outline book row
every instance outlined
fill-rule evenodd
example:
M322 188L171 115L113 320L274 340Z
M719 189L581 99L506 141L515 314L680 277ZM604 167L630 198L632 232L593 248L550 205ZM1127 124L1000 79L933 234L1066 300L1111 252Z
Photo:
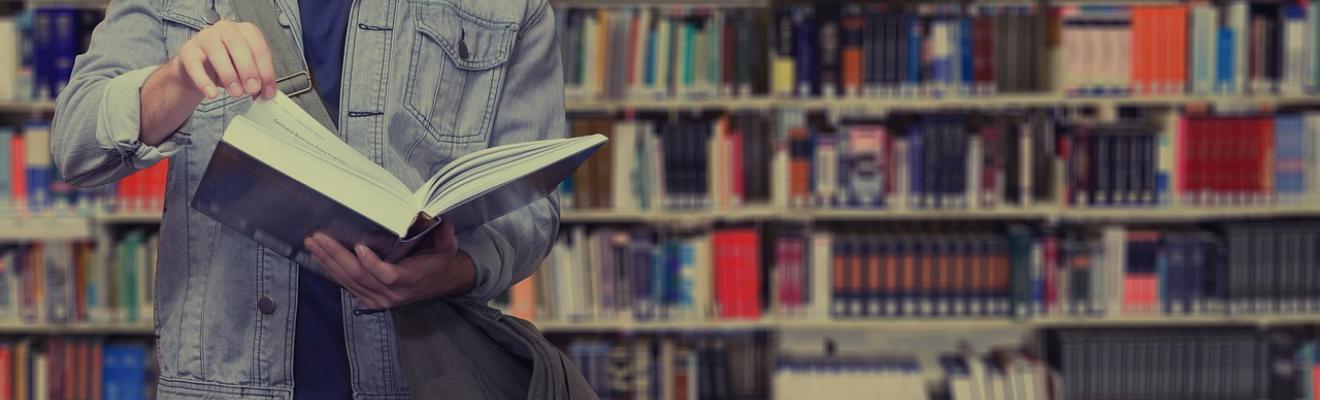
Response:
M103 323L144 323L152 317L155 259L158 249L158 238L155 232L134 231L125 232L107 251L97 251L98 242L38 242L0 246L0 320L33 324Z
M76 188L65 179L54 166L50 151L50 128L47 123L27 123L20 131L7 126L0 126L0 212L39 213L54 210L84 210L101 209L125 212L146 211L160 212L163 206L169 160L165 159L158 163L122 179L116 183L90 188Z
M784 399L869 398L883 392L885 398L918 400L1171 399L1315 399L1320 361L1316 353L1317 338L1312 328L1284 327L1266 330L1228 326L1224 328L1139 328L1043 330L1039 344L998 345L982 351L960 344L957 349L943 347L839 350L828 338L822 350L789 349L747 333L680 335L598 335L561 337L570 356L603 399L667 399L762 398Z
M732 334L728 335L697 335L683 338L665 337L638 337L618 340L606 337L584 337L570 338L562 347L580 370L601 399L650 399L681 400L770 398L768 369L771 355L764 350L769 347L764 336L752 334Z
M72 73L75 57L87 50L94 27L104 18L104 11L92 8L53 6L41 6L19 12L15 15L0 16L0 100L25 101L41 100L53 101L68 82Z
M1170 315L1279 315L1320 312L1320 229L1307 222L1270 222L1158 228L1092 227L975 226L897 228L898 232L880 228L809 229L789 223L670 232L611 227L568 227L536 275L513 287L505 300L513 314L528 319L555 321L628 320L722 320L757 319L767 315L790 319L919 318L996 317L1021 318L1060 316L1095 317Z
M1168 115L1145 115L1107 123L1057 112L893 114L885 118L832 120L822 113L782 110L770 114L738 112L709 117L647 119L574 118L569 126L573 136L604 132L612 141L560 187L566 208L615 210L724 209L756 204L782 207L928 209L990 209L1008 206L1052 205L1070 207L1297 204L1320 195L1320 113L1282 112L1277 114L1188 112Z
M600 99L673 97L698 98L762 95L809 97L865 96L870 97L929 97L1034 92L1061 92L1073 95L1169 95L1300 94L1315 91L1320 80L1320 50L1315 39L1320 33L1320 8L1311 2L1232 1L1219 3L1140 5L975 5L951 4L886 5L853 4L784 5L765 8L696 9L683 7L632 7L574 8L560 13L558 23L569 98Z
M66 337L56 336L42 339L23 338L0 343L0 399L15 400L93 400L108 399L141 400L155 397L155 354L149 345L128 341L112 341L99 337Z
M782 355L776 361L773 379L774 399L857 398L859 393L885 393L885 398L912 400L923 400L945 398L952 400L994 399L999 400L1046 400L1059 397L1052 395L1053 387L1057 385L1057 375L1038 357L1021 349L994 349L989 354L943 354L938 357L938 366L923 365L914 357L903 353L871 355L847 354L805 355ZM932 385L928 380L927 369L934 370L939 379Z
M711 97L765 93L765 28L769 22L762 14L750 9L629 8L570 9L557 13L557 26L563 61L566 95L571 99L642 97Z
M1252 329L1152 329L1140 330L1115 329L1102 331L1072 330L1052 332L1053 362L1062 378L1060 393L1065 399L1171 399L1315 399L1315 367L1320 361L1315 358L1315 339L1313 335L1295 334L1281 331L1263 332Z

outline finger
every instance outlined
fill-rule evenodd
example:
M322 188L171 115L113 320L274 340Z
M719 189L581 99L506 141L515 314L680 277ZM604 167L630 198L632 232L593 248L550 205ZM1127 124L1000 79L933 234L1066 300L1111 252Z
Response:
M253 24L247 23L240 23L235 26L246 38L256 64L262 89L260 94L266 98L273 98L277 87L276 77L268 44L260 29Z
M228 95L232 97L240 96L243 92L238 80L238 76L227 49L222 40L218 38L212 39L203 39L199 45L206 54L208 63L213 69L220 80L219 83L228 90ZM219 34L216 32L208 32L207 38L211 38ZM215 26L207 29L219 29Z
M455 230L453 224L447 221L442 221L440 226L436 228L434 243L436 250L443 254L452 254L457 252L458 246L455 234Z
M262 90L261 79L251 48L245 35L240 32L232 23L217 28L222 30L221 41L227 50L237 74L238 81L242 86L241 88L245 94L250 96L258 94Z
M383 261L371 250L364 245L358 244L354 249L360 263L378 280L384 284L391 287L397 284L399 281L400 274L397 266Z
M336 241L328 236L317 232L313 236L330 258L340 266L346 277L354 281L365 289L375 294L377 298L386 299L393 299L394 295L391 290L363 267L355 255L346 249Z
M374 293L362 287L359 283L354 280L349 278L340 264L334 260L322 246L319 240L310 237L305 239L304 244L312 255L324 266L326 271L336 280L339 285L347 290L356 298L374 308L382 308L383 304L382 299L378 299Z
M180 50L178 57L179 62L182 64L184 71L195 87L209 99L217 97L220 94L216 87L216 83L209 75L205 66L205 55L199 48L194 45L185 45Z

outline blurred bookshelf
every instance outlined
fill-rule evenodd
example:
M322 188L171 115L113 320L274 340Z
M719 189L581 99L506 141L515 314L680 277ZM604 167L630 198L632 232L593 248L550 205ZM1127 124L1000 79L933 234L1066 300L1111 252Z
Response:
M573 358L600 394L616 398L846 398L873 391L911 399L1315 398L1320 366L1320 51L1320 6L1307 2L1188 2L1153 0L988 0L976 2L784 0L553 0L565 68L568 134L606 133L613 143L561 189L560 240L538 272L495 302L534 324ZM139 292L126 298L70 299L98 306L63 314L0 298L0 337L35 343L66 337L148 343L154 333L148 288L166 165L109 188L81 190L64 185L40 159L36 184L45 194L16 195L0 215L0 267L39 255L51 268L137 274L133 284L113 277L99 282L112 292ZM28 76L35 95L8 95L0 84L0 139L47 141L57 86L50 76ZM27 9L80 10L93 18L106 0L4 0L0 2L0 40L5 37L4 17ZM1104 372L1105 367L1167 378L1166 386ZM22 282L14 268L0 268L0 286ZM1283 363L1297 373L1285 377L1271 372ZM1081 57L1102 51L1113 59Z

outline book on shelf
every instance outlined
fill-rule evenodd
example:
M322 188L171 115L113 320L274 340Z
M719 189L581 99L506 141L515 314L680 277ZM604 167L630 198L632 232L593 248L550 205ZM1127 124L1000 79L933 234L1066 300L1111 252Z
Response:
M154 300L153 290L158 240L154 232L131 230L118 237L115 243L68 242L52 241L4 245L0 250L0 321L31 324L137 324L151 319ZM108 249L98 253L97 245Z
M768 345L764 336L753 334L718 334L708 335L609 338L589 337L569 337L565 351L598 395L604 398L703 399L712 398L767 398L770 394L770 382L771 356L764 350Z
M557 31L560 38L566 93L569 98L582 100L665 97L698 98L747 96L765 93L766 73L761 61L765 57L762 33L768 20L758 8L695 9L679 7L613 6L598 8L568 8L557 14Z
M1320 231L1303 222L1231 222L1150 228L1072 226L1044 227L1025 224L919 228L899 233L883 228L810 229L791 223L762 224L756 229L731 226L670 232L639 228L569 226L536 276L515 288L507 307L537 321L731 321L768 318L784 320L933 319L981 318L1014 319L1082 318L1100 321L1111 318L1169 316L1263 316L1309 314L1320 310Z
M1315 112L1287 110L1273 113L1228 109L1139 114L1110 122L1052 111L894 113L881 117L844 116L836 118L826 113L784 109L772 113L746 112L663 119L590 117L574 118L574 132L602 131L615 138L615 148L589 163L560 188L566 208L628 212L703 210L720 211L751 207L836 209L942 209L983 210L1040 207L1085 208L1302 205L1320 195L1320 135L1320 119Z
M93 8L56 5L40 5L33 8L20 11L16 14L0 16L0 100L23 101L53 101L68 83L76 56L86 51L94 28L103 18L105 11Z
M1271 393L1278 390L1292 390L1298 384L1291 376L1302 368L1293 368L1294 355L1291 348L1277 348L1260 332L1254 329L1153 329L1112 329L1101 331L1070 329L1052 333L1049 341L1054 365L1062 378L1061 395L1069 399L1097 399L1158 397L1205 398L1298 398L1294 396L1274 397ZM1278 373L1285 373L1283 379L1275 380ZM1281 351L1282 359L1277 358L1276 351Z
M168 167L168 158L122 179L116 183L90 188L76 188L65 179L53 165L49 148L51 134L49 124L43 121L35 121L24 124L20 130L10 126L0 126L0 213L35 214L103 209L127 212L159 212L163 207Z
M0 344L0 396L9 399L146 399L155 394L155 354L149 345L131 340L110 339L97 336L53 336L39 340L27 337L9 339Z
M457 233L465 232L544 197L608 140L601 135L527 142L484 149L456 158L414 190L380 166L352 148L282 94L271 100L255 101L247 111L230 123L207 167L192 202L194 208L285 255L292 256L302 248L303 239L318 230L345 243L362 243L388 259L401 258L422 236L438 225L441 218L452 222Z

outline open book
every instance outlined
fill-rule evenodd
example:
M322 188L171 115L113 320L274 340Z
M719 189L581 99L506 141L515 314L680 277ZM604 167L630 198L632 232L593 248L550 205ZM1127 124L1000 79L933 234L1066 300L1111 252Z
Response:
M414 191L386 170L346 144L282 93L272 100L256 100L244 114L233 119L217 146L192 201L193 208L291 258L302 248L303 239L316 231L324 232L347 246L362 242L386 259L397 259L405 254L417 237L423 236L443 218L453 223L460 234L543 198L608 140L600 135L519 143L480 150L454 159Z

